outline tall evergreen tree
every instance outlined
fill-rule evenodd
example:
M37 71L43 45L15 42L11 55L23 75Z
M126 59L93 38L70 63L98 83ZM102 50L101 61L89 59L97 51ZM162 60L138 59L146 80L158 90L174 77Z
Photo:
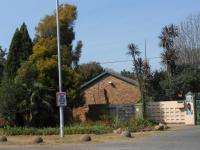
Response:
M6 71L9 78L14 78L17 71L17 70L20 66L19 51L21 47L21 33L18 28L17 28L12 39L8 54L6 66Z
M23 23L20 29L21 35L21 42L20 57L20 61L22 62L28 59L28 58L32 53L32 48L33 46L32 41L29 35L27 27L25 23Z
M0 45L0 80L2 80L4 70L5 64L5 58L4 58L6 54L5 50L6 51L5 49L4 51Z
M22 62L26 61L31 53L32 53L32 42L30 37L28 33L27 27L26 26L24 22L20 28L20 29L17 28L12 39L8 54L6 66L6 71L9 78L13 79L15 76L17 71L20 67Z

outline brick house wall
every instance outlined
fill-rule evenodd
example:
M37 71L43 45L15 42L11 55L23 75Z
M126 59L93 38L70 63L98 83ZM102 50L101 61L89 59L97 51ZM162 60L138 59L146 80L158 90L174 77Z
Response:
M111 75L107 75L98 81L94 83L90 86L83 90L84 93L86 105L97 104L133 104L137 102L140 98L140 92L137 86L136 86Z

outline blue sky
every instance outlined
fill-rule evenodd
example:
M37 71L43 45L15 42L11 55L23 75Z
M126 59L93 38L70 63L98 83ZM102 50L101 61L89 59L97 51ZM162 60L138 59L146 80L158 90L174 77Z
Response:
M75 4L78 9L78 18L75 24L76 40L82 40L84 45L81 59L81 63L91 62L89 61L108 62L118 60L130 60L131 58L126 55L127 49L127 45L131 42L137 44L142 52L142 56L144 53L144 41L147 40L147 56L150 58L155 57L159 57L162 50L158 45L159 42L158 37L163 26L173 23L178 24L185 19L188 15L198 13L200 12L200 0L170 0L166 1L162 0L150 0L152 1L144 0L60 0L60 3L68 3ZM4 48L9 48L11 39L16 28L20 26L24 21L27 25L31 36L33 39L35 32L35 27L44 16L51 13L55 8L56 0L2 0L0 7L0 45ZM132 66L130 61L121 63L103 64L104 67L110 68L119 71L123 69L131 70ZM160 59L150 59L150 64L153 69L158 69L161 67L160 63Z

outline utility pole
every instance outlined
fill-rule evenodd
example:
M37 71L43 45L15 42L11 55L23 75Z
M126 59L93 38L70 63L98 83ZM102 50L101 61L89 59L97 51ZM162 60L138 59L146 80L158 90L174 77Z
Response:
M60 42L60 34L59 19L59 0L56 0L56 14L57 30L57 42L58 58L58 68L59 84L59 93L62 93L62 81L61 66L61 57ZM64 136L64 117L63 110L64 106L59 104L60 118L60 137L63 138Z
M146 39L145 41L145 61L147 61L147 57L146 50Z
M143 99L143 116L145 119L146 113L145 104L146 94L147 93L145 93L147 89L146 88L147 73L147 68L148 70L147 66L148 67L147 52L146 51L147 51L146 46L146 41L145 39L145 58L144 63L145 67L144 65L145 69L144 67L145 70L144 75L144 86L143 97L142 95Z

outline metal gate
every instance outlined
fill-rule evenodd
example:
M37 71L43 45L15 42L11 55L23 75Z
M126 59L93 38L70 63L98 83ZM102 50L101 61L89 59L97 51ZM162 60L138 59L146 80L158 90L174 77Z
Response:
M200 125L200 93L198 93L195 95L196 103L196 124L199 125Z

